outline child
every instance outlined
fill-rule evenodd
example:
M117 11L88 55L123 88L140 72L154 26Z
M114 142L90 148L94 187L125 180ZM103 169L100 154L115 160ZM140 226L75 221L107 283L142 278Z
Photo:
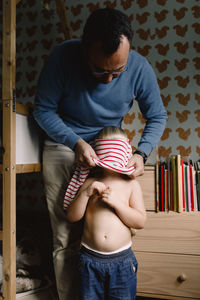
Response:
M128 154L132 150L125 133L122 129L115 127L105 127L98 135L95 141L95 151L100 159L94 161L97 165L102 167L97 170L85 180L74 199L67 209L67 219L71 222L76 222L80 220L84 217L84 225L79 260L80 288L80 299L85 300L110 299L134 300L136 296L136 281L137 261L131 249L131 233L130 228L138 229L143 228L146 218L146 213L143 201L141 189L139 184L135 179L131 179L126 175L130 170L125 168L128 161Z

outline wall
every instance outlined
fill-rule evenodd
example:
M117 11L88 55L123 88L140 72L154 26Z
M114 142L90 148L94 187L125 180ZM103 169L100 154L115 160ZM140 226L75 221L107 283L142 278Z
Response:
M152 65L156 73L164 104L168 113L168 120L166 128L159 145L161 159L171 154L189 155L196 161L200 156L200 94L199 90L200 82L200 44L199 40L200 28L199 18L200 14L199 1L191 0L147 0L79 1L66 0L67 13L73 37L80 37L86 19L93 10L100 7L110 6L120 9L128 15L134 29L133 48L145 56ZM17 7L17 98L22 102L33 101L38 76L45 59L55 45L63 40L62 30L56 11L55 1L22 0ZM136 104L124 120L124 127L126 128L133 145L136 145L143 130L144 122Z
M200 31L200 9L198 0L131 0L95 1L65 0L70 25L73 37L80 37L86 19L93 10L100 7L110 6L120 9L128 15L134 30L134 38L132 47L145 56L152 65L157 76L164 104L168 113L168 119L165 131L159 144L159 152L162 160L171 154L189 155L192 159L197 160L200 156L200 43L199 35ZM22 0L17 6L17 72L16 76L17 100L23 102L33 102L37 82L40 71L47 56L57 43L63 42L64 37L59 20L57 15L55 1L51 0ZM133 145L137 145L144 126L144 121L135 103L133 107L124 120L124 124ZM27 195L22 188L17 199L25 199L30 197L27 189ZM155 152L148 162L155 163ZM30 202L36 204L36 196L32 196ZM31 183L24 181L25 186L31 187Z

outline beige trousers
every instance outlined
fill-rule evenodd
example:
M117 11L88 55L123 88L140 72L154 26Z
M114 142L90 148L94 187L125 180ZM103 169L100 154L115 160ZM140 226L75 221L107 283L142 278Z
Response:
M53 260L56 280L57 288L60 300L78 300L78 294L77 271L76 269L77 261L77 252L79 248L82 229L82 222L71 224L67 221L63 207L63 201L66 188L73 170L75 156L73 151L69 148L60 144L46 142L44 146L43 157L43 174L46 197L53 234Z

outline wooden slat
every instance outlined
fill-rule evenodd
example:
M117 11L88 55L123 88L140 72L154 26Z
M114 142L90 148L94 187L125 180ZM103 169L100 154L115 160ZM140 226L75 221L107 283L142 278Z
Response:
M25 173L40 172L42 168L41 164L39 163L35 163L37 164L16 164L16 173L18 174ZM0 165L0 174L2 174L3 167L4 166Z
M0 230L0 238L1 242L3 238L3 232L4 231Z
M13 93L15 89L15 71L16 37L16 0L3 0L3 44L2 67L2 87L3 109L3 146L5 150L3 157L3 165L2 169L3 177L3 298L7 300L14 300L16 296L16 220L16 172L15 161L16 155L15 151L16 139L16 116L13 105Z
M39 163L35 164L17 164L16 167L16 172L17 174L21 173L25 173L40 172L41 170L41 164Z
M16 102L16 113L18 113L24 115L28 115L29 113L28 105L27 107L26 105Z
M63 0L55 0L56 4L57 12L58 16L59 16L63 31L66 41L67 40L72 38L71 32L68 20L67 15L65 4L65 1Z
M187 254L200 255L200 212L192 212L184 213L168 212L170 213L161 212L157 213L149 212L147 214L147 221L143 230L138 230L134 236L133 241L134 249L138 251L150 252L162 252Z

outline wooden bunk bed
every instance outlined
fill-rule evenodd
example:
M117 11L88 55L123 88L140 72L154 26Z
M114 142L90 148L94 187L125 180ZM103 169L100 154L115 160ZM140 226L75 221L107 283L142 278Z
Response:
M2 68L2 96L3 118L3 161L0 170L3 180L3 228L0 235L3 245L3 268L2 272L3 276L3 289L1 299L12 300L16 299L16 174L20 173L39 172L41 168L41 165L39 159L39 140L33 140L31 135L29 135L29 129L27 121L28 115L28 110L24 105L16 103L15 94L15 67L16 45L16 0L11 0L9 1L3 1L3 52L2 59L3 63ZM31 153L32 159L29 163L29 158L23 155L24 141L24 137L29 142L29 149L34 142L36 147L32 147ZM23 133L20 138L19 133ZM30 154L30 150L26 152ZM18 143L15 142L18 138ZM25 161L22 160L26 157Z
M29 113L28 108L24 105L16 102L15 91L16 59L16 6L21 0L3 0L3 35L2 72L2 99L3 121L3 160L0 166L0 170L3 180L3 210L2 214L3 220L2 230L0 232L0 240L2 241L3 257L3 266L2 273L3 287L1 299L12 300L16 299L16 174L23 173L40 172L41 168L39 148L39 138L30 131L28 124L28 117ZM71 36L64 0L55 0L57 12L61 22L65 39L70 39ZM30 151L23 152L25 140L28 147Z

